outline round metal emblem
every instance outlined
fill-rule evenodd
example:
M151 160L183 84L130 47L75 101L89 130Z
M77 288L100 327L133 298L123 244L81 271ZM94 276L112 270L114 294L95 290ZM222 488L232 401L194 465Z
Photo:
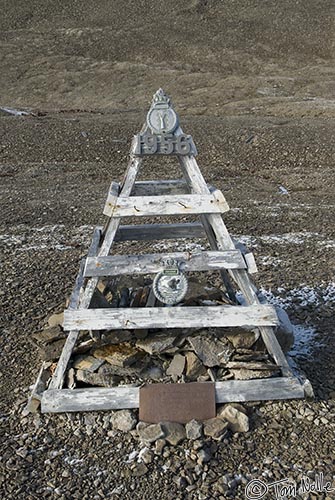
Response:
M153 134L170 133L174 131L178 124L178 118L175 112L172 108L168 107L158 106L154 106L149 112L147 116L147 122Z
M180 270L177 263L175 261L167 263L167 267L156 275L153 282L153 291L157 299L161 302L170 305L176 304L182 300L185 296L188 288L188 282L186 277Z

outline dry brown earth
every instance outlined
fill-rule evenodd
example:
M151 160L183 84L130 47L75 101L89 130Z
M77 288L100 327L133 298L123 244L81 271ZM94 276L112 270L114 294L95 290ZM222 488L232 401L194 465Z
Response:
M18 117L0 114L1 238L1 362L0 421L2 426L0 460L0 485L1 499L78 498L145 498L180 499L245 498L244 483L253 478L301 480L302 475L323 472L330 479L334 477L333 446L335 408L334 275L335 254L334 139L335 96L334 35L334 2L327 0L269 1L203 0L184 2L121 1L0 1L0 106L33 110L36 116ZM188 455L189 443L171 448L148 465L148 471L137 478L124 461L138 445L134 439L112 431L109 416L61 417L22 417L21 411L40 365L39 355L29 339L53 310L61 310L73 284L80 256L86 252L92 226L103 221L101 213L110 179L120 179L126 166L131 136L139 130L152 94L160 85L171 94L182 119L183 129L192 134L199 150L199 163L207 180L223 190L232 209L225 218L232 234L247 236L259 265L258 283L285 304L293 322L301 328L316 330L308 349L300 349L296 357L313 384L317 401L262 405L253 410L251 431L211 448L212 461L196 470ZM144 164L144 178L177 177L177 168ZM324 499L328 495L319 493L305 498ZM290 194L280 194L280 185Z

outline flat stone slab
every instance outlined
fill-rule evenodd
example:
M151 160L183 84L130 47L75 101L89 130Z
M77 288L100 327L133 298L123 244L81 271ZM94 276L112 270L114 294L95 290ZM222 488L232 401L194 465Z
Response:
M150 423L157 423L167 421L171 422L186 423L193 419L200 420L207 420L216 416L215 390L215 384L207 382L203 383L193 382L195 383L166 384L160 383L147 385L140 388L139 395L139 420Z

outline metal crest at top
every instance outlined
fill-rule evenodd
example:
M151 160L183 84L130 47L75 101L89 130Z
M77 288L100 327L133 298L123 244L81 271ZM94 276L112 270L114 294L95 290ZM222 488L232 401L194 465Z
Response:
M166 94L162 88L160 88L154 95L152 101L152 106L156 106L160 104L160 105L164 105L164 107L167 107L172 104L171 101L170 97Z
M170 97L160 88L153 96L151 105L146 117L146 122L145 131L136 135L133 145L132 153L138 156L155 155L195 156L197 153L192 137L183 133L179 125L179 118L173 107Z
M153 98L151 107L147 115L147 124L153 134L165 134L174 132L178 125L178 117L171 105L171 101L168 95L160 88L154 95Z

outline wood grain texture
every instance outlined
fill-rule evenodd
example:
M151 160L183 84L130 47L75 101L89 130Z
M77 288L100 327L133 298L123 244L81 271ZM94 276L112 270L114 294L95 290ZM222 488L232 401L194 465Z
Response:
M172 328L220 327L274 325L279 324L275 308L269 305L235 306L224 305L219 306L182 307L160 308L104 309L68 310L64 311L64 330L82 329L95 330L111 329Z
M217 403L239 402L248 401L278 400L283 399L299 399L304 398L304 389L297 379L293 377L275 377L277 378L272 378L248 380L232 380L215 383L216 399Z
M107 214L106 209L104 214L113 217L139 217L148 216L171 215L187 215L209 213L223 213L230 209L221 191L216 190L213 194L203 195L193 195L189 194L179 195L149 196L136 196L132 197L124 196L119 196L113 206L111 206Z
M205 238L206 236L202 224L198 223L178 223L174 224L152 224L126 225L120 225L117 233L115 237L115 241L145 241L169 239L192 238Z
M42 413L59 413L66 412L129 409L139 407L139 387L118 387L114 388L102 388L50 390L44 392L42 396L41 407ZM293 377L277 377L275 378L259 379L243 381L233 380L215 383L215 393L216 403L240 402L291 399L300 399L304 398L304 389L297 379Z
M131 193L131 196L156 196L175 194L188 194L188 186L186 183L185 179L178 179L176 180L168 180L146 181L142 181L136 182Z
M185 177L191 191L200 194L208 194L209 190L196 161L194 157L179 157L179 161ZM281 369L284 376L291 376L292 372L284 355L272 328L265 326L260 327L261 336L269 353ZM209 214L204 216L212 229L217 243L218 250L230 250L235 248L234 243L222 219L221 215L217 214ZM259 300L257 294L257 290L246 270L230 270L229 272L243 294L248 304L259 304Z
M85 277L96 276L107 276L157 273L165 269L167 260L172 258L178 261L182 271L203 271L223 269L232 269L245 268L246 264L240 252L237 250L224 252L216 251L206 251L192 254L188 252L180 252L156 254L136 255L116 255L104 257L87 258L84 272Z
M77 389L49 390L44 392L41 403L41 409L42 413L88 411L139 408L139 388L135 387L119 387L117 388L99 388Z
M119 183L112 181L110 186L105 205L103 212L104 215L108 216L111 209L115 204L116 201L119 194L120 187Z

